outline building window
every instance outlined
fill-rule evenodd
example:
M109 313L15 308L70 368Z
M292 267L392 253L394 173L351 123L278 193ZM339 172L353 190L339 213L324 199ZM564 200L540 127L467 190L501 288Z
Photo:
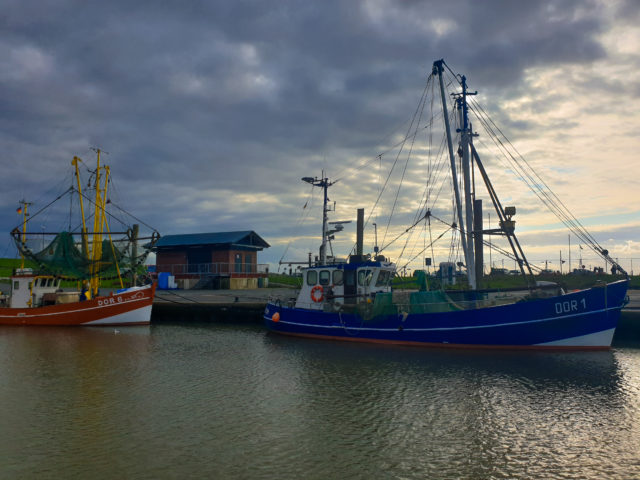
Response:
M242 255L240 254L235 254L235 273L242 273Z
M246 254L245 257L245 272L247 273L251 273L252 271L252 263L251 254Z

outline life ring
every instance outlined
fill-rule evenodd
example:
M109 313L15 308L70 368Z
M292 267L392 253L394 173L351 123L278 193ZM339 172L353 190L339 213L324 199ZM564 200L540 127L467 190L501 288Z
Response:
M311 289L311 293L310 295L313 302L318 303L323 301L324 299L324 294L323 287L320 285L316 285ZM320 291L319 297L315 294Z

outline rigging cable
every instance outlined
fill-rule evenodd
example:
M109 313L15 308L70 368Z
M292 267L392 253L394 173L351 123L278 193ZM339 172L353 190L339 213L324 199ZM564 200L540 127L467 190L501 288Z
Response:
M544 180L517 150L482 107L477 102L473 101L477 117L483 125L496 145L515 170L519 177L542 202L572 232L598 254L616 266L621 267L608 254L608 253L586 229L582 224L570 211ZM500 133L508 145L522 162L521 164L516 157L496 134L495 129Z

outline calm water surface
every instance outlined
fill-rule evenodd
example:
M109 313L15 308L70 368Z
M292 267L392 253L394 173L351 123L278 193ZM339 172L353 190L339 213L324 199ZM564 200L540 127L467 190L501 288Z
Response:
M0 478L181 478L287 479L398 478L640 478L640 349L625 348L593 353L489 352L388 347L296 339L266 333L258 326L198 325L161 325L148 327L112 328L0 328Z

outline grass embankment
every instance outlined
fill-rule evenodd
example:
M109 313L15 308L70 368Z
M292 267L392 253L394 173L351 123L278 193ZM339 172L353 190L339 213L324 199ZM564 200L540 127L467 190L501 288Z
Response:
M9 282L9 278L17 268L21 268L22 264L22 259L14 259L0 258L0 282ZM108 288L120 288L120 283L118 279L102 280L101 283L101 287ZM79 282L76 280L63 280L61 284L62 288L79 288ZM36 272L38 269L36 263L25 259L24 264L24 268L31 268ZM123 278L124 286L128 286L130 282L128 278ZM147 272L142 266L139 275L143 275Z
M623 277L610 275L556 275L539 275L535 276L536 281L549 281L557 283L566 290L580 289L592 286L598 281L610 283ZM502 289L527 287L526 279L519 275L506 275L502 274L485 276L480 286L481 289ZM274 288L281 287L299 288L302 283L302 277L271 273L269 277L269 286ZM21 259L0 259L0 280L8 280L15 269L21 266ZM401 289L419 289L416 277L395 277L393 281L394 288ZM640 275L631 277L630 288L640 289ZM104 287L119 287L118 279L102 282ZM65 281L62 286L73 287L77 285L77 281ZM35 268L35 263L25 260L25 268ZM465 282L447 288L466 288ZM429 282L430 288L438 288L430 277Z
M277 274L269 273L269 287L276 288L284 287L299 288L302 284L302 277L298 276L294 276L282 274Z
M21 259L12 259L0 258L0 279L8 279L12 275L14 270L21 267L22 261ZM24 268L35 268L35 263L34 263L25 259L24 264Z
M605 275L566 275L555 274L551 275L535 275L535 281L544 281L556 283L566 290L574 290L588 288L600 283L609 283L623 279L623 276ZM486 275L478 287L479 289L496 290L523 288L527 288L527 279L519 275L506 275L502 274L498 275ZM412 277L396 277L394 280L394 287L407 289L418 288L417 278ZM446 287L446 289L466 289L468 285L465 278L455 285ZM630 283L630 288L640 289L640 276L632 276ZM439 288L439 283L435 280L429 278L429 284L430 288Z

